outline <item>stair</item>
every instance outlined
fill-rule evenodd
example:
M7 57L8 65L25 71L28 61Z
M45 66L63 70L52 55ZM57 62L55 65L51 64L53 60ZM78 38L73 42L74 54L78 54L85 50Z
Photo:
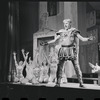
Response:
M83 83L90 84L98 84L98 74L90 73L82 73L83 78L82 76L83 82ZM79 83L77 77L78 76L74 76L70 78L67 78L68 82L75 83Z

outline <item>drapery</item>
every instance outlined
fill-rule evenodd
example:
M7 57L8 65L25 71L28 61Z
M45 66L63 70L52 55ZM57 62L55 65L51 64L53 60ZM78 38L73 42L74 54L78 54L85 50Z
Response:
M19 31L19 2L13 1L15 2L9 2L9 16L8 20L9 24L9 33L11 38L10 42L11 40L10 56L9 66L8 79L9 81L13 81L13 75L15 70L15 66L13 56L13 52L16 52L17 54L17 59L19 62L20 53L19 49L20 51L20 46Z
M14 65L12 53L14 51L18 52L19 48L19 35L18 37L19 33L19 15L18 17L19 11L18 13L19 9L19 6L18 8L19 2L11 1L1 1L0 5L1 9L0 10L1 12L0 23L1 21L0 26L0 38L1 42L0 43L1 43L0 47L1 45L0 50L0 82L6 82L8 81L8 77L10 73L11 75L12 66ZM10 80L11 82L11 77Z

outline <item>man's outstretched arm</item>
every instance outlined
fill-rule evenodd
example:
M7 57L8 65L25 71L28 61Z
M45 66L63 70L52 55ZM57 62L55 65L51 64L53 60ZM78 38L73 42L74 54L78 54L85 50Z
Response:
M91 35L90 37L83 37L79 34L77 34L77 36L80 40L84 42L89 41L90 41L94 40L94 36Z
M60 37L60 36L59 34L56 38L55 36L55 39L48 42L48 44L55 43L57 39L58 40Z
M55 36L55 39L48 42L41 42L40 45L43 45L41 46L51 44L56 42L60 37L60 36L59 34L56 38Z

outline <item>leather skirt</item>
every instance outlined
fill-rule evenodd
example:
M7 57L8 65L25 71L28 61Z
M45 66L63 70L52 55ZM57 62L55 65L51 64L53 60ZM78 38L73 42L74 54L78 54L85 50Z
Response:
M74 46L70 46L62 45L60 49L59 48L58 57L59 60L65 59L63 60L75 60L77 56L77 55L76 47Z

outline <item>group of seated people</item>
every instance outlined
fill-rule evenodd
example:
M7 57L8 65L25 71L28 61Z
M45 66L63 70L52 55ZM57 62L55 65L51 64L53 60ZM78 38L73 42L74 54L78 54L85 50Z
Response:
M50 53L49 55L49 59L47 60L48 59L43 60L41 64L38 64L36 61L37 58L36 57L32 60L30 56L29 58L29 52L26 52L26 54L24 49L21 50L24 60L25 61L19 61L19 64L16 59L16 54L15 52L13 53L15 64L14 82L17 83L26 84L30 83L34 84L41 83L47 83L56 82L57 65L58 63L58 56L56 52L55 52L52 48ZM92 69L92 73L100 73L100 66L98 64L94 65L93 64L89 62L89 64ZM67 79L64 71L64 67L63 69L63 73L62 76L61 83L67 83ZM24 68L25 68L26 74L26 76L23 75L23 72ZM26 69L25 67L26 66Z
M14 82L23 84L27 84L29 83L34 84L43 83L47 83L56 82L56 78L57 66L58 61L57 56L58 55L54 52L50 53L49 56L49 60L47 61L46 59L42 61L42 63L41 64L37 64L36 60L34 59L36 59L35 57L32 61L31 58L30 56L29 58L29 52L26 52L26 54L24 49L20 50L22 51L23 59L24 57L24 63L23 61L19 61L19 64L16 59L16 55L15 51L13 54L15 63L16 72L15 70L14 78ZM65 83L67 82L67 80L66 76L63 70L62 81L60 82ZM24 67L26 71L26 76L23 75L23 71ZM26 65L26 69L25 67Z

